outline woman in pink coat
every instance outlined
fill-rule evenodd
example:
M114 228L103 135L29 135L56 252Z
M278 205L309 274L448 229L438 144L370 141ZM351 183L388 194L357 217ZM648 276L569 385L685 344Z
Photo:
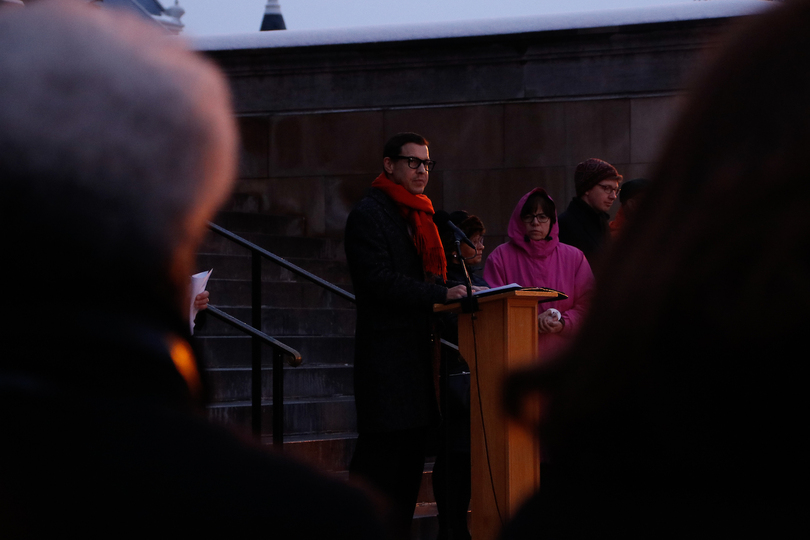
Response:
M508 226L509 241L497 247L487 259L483 278L493 287L516 283L524 287L547 287L566 293L568 299L542 304L545 309L538 317L539 349L544 360L560 350L576 332L586 312L588 300L593 286L593 274L584 254L577 248L559 242L559 237L555 204L543 188L536 188L521 198L514 210Z

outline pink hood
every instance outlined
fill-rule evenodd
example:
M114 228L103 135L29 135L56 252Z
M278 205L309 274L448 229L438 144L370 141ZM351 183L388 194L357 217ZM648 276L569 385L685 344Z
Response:
M525 287L546 287L561 291L568 295L567 299L539 305L541 311L551 308L559 309L566 324L563 331L556 334L539 334L538 341L540 358L545 359L560 351L577 331L586 313L590 294L593 287L593 276L589 265L583 253L575 247L559 242L558 225L555 221L546 240L536 241L526 240L525 227L520 218L520 212L529 196L538 192L546 193L542 188L536 188L522 197L514 210L507 229L510 241L495 248L487 259L484 272L484 279L492 287L516 283Z
M555 251L559 242L559 230L556 215L556 204L555 207L555 219L546 241L532 241L527 238L525 233L526 229L520 218L521 211L527 200L535 193L542 193L554 204L553 200L543 188L536 188L522 197L515 208L510 219L507 232L511 242L517 248L533 258L545 258Z

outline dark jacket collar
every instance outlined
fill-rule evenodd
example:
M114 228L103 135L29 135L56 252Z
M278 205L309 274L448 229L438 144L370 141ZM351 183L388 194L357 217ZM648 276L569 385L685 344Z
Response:
M37 381L56 391L92 396L111 395L120 398L147 398L177 405L182 407L193 406L200 395L193 396L187 382L179 372L173 360L173 346L181 344L196 369L196 355L190 347L186 326L157 324L152 320L121 311L76 308L64 320L42 335L32 334L33 330L23 328L5 343L9 355L0 365L0 373L7 377L22 377Z
M569 204L567 211L568 212L578 215L586 219L592 220L601 224L606 224L609 219L609 214L595 209L578 197L574 197Z

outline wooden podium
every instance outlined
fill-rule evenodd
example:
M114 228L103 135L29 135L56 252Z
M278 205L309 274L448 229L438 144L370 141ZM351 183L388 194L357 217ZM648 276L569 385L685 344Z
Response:
M536 363L538 354L537 321L539 302L557 300L557 292L522 291L518 290L479 298L480 311L470 314L462 313L459 303L435 306L435 311L458 311L459 352L468 363L471 374L471 472L472 490L471 503L472 517L471 532L473 540L494 540L504 524L539 486L539 448L533 434L507 420L502 413L502 386L506 374L519 367Z

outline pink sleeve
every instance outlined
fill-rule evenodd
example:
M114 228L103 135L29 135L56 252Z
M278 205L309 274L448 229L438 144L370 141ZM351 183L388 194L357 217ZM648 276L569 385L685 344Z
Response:
M579 254L580 259L573 276L575 293L572 298L573 300L573 306L562 314L565 322L565 326L562 333L567 335L574 332L577 332L587 312L594 285L594 278L589 264L583 254Z
M500 250L496 248L487 259L484 268L483 277L489 286L494 288L508 284L505 280L504 273L503 262L501 256Z

